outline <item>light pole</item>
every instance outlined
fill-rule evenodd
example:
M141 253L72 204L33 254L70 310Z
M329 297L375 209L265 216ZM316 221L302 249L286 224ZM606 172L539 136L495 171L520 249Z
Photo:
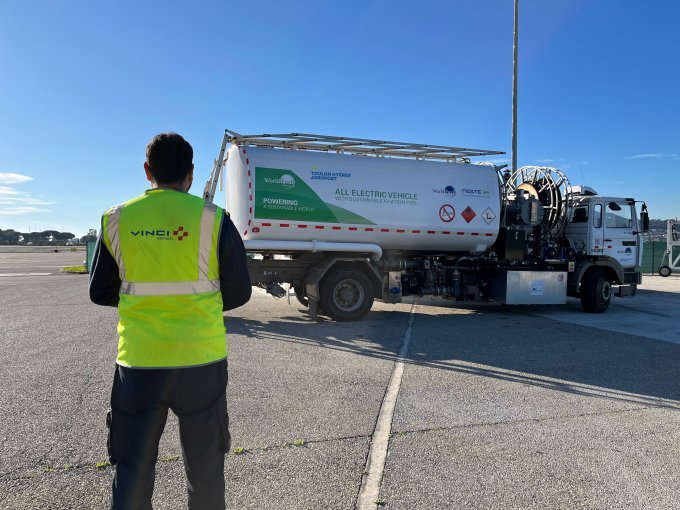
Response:
M519 0L514 0L514 33L513 56L513 87L512 110L512 170L514 173L517 169L517 93L518 71L518 26Z

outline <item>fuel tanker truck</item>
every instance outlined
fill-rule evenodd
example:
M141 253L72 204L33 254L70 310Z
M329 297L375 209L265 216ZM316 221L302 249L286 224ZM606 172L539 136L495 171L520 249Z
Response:
M633 296L641 279L642 233L648 229L648 214L644 202L638 216L635 199L598 195L592 188L571 185L565 173L552 167L526 166L513 171L488 163L471 163L471 158L499 155L503 152L444 146L308 134L242 135L226 129L222 146L203 196L212 201L223 169L226 176L226 207L243 240L248 255L251 281L274 296L283 297L292 288L297 299L315 318L319 313L337 321L360 320L371 308L375 299L396 304L405 296L435 296L455 300L489 300L510 305L565 304L568 296L579 298L585 312L601 313L607 309L615 286L619 296Z

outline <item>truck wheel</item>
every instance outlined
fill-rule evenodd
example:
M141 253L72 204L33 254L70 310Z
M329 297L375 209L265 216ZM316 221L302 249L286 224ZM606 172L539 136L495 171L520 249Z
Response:
M309 300L306 295L304 290L304 286L300 285L301 286L294 286L293 288L295 296L299 303L304 306L307 307L309 306Z
M611 300L612 292L611 284L602 271L595 269L588 272L585 276L581 284L580 297L582 306L585 311L591 313L603 313L608 307Z
M364 273L357 270L340 267L332 270L325 276L321 284L320 292L321 296L320 303L324 313L334 320L340 322L360 320L371 309L374 299L374 294L370 281Z
M667 277L671 275L671 270L669 266L663 265L661 266L660 266L658 271L659 275L663 277Z

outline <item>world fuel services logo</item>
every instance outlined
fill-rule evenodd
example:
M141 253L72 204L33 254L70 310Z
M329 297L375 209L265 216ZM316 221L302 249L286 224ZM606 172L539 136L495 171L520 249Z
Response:
M277 184L281 185L285 189L290 189L294 188L296 183L295 179L292 175L288 174L284 174L279 178L275 178L265 177L263 182L270 184Z
M436 194L442 194L448 197L454 197L456 194L456 190L453 186L449 185L448 185L444 187L432 188L432 192Z
M134 237L154 238L156 240L175 240L180 241L189 236L189 232L185 230L183 226L179 226L176 230L164 229L155 229L149 230L145 229L135 230L131 230L130 234Z

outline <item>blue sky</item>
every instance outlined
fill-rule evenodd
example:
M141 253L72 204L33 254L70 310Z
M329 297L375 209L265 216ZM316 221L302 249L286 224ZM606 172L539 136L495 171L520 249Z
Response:
M116 2L9 0L0 2L0 228L66 230L81 235L98 226L101 213L110 206L140 194L146 187L143 168L145 144L156 132L178 131L194 145L196 171L193 192L200 195L226 127L245 134L303 132L471 147L509 152L511 142L512 0L463 0L406 2L398 0L331 1L189 2L120 0ZM587 184L603 194L647 200L652 218L680 217L680 57L680 2L673 0L521 0L518 163L555 166L565 171L573 184Z

